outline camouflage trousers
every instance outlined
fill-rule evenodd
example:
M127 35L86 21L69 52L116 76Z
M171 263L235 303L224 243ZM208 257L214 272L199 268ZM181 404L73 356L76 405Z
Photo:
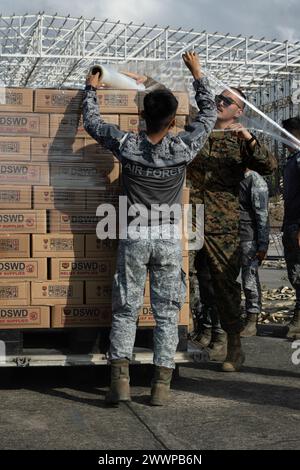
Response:
M150 301L156 324L154 331L154 356L153 361L155 365L171 368L175 367L174 358L178 342L178 320L179 312L185 300L186 288L185 275L181 269L182 259L182 251L181 240L173 239L135 240L128 239L119 241L117 267L113 282L112 299L112 326L110 336L110 343L109 359L132 358L138 317L144 301L144 291L147 274L149 271L150 289Z
M294 225L285 226L282 239L284 248L284 254L287 266L288 277L290 282L294 288L296 292L296 309L300 309L300 249L298 243L297 235L299 230L299 224L292 224Z
M258 272L258 267L259 265L258 260L255 256L257 252L257 245L256 241L245 241L241 242L242 260L242 285L245 297L245 306L247 314L248 313L260 315L261 311L262 304L261 301L261 287Z
M205 234L203 252L206 256L206 260L210 275L214 294L214 300L213 304L221 321L221 327L228 333L236 333L242 330L243 326L241 316L241 288L240 284L237 280L240 270L241 264L241 252L239 238L238 234ZM197 253L195 259L195 270L201 276L201 263L197 263ZM195 282L190 278L191 291L190 293L192 297L195 290Z
M210 328L214 333L219 334L223 333L221 326L220 319L216 305L214 287L208 263L206 250L202 249L198 251L189 251L190 281L190 308L193 316L195 327L198 333Z

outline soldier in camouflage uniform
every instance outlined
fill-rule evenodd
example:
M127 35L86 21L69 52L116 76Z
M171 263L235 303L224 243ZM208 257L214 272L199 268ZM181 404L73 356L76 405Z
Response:
M107 403L114 404L130 400L128 363L132 356L138 317L143 303L147 271L150 277L150 300L156 324L154 331L154 353L155 375L152 383L151 398L151 405L163 405L168 397L178 339L178 315L184 300L184 276L181 269L182 251L181 240L175 235L181 220L181 199L187 166L202 148L216 121L216 106L206 78L202 76L198 56L193 52L184 54L183 59L194 78L195 97L199 111L189 130L182 132L175 136L169 134L170 128L175 125L175 119L178 103L173 94L167 90L157 90L147 94L144 100L144 117L148 131L137 134L121 132L116 126L105 123L100 115L96 92L99 73L89 78L83 105L83 115L85 128L90 135L116 155L122 166L122 181L128 204L128 213L138 205L138 213L145 207L147 214L139 218L141 238L133 238L130 229L136 235L131 223L128 228L128 237L119 241L117 269L113 282L111 344L109 355L112 367L111 386L107 398ZM148 217L149 211L162 204L168 208L175 205L180 209L170 222L166 208L161 209L163 221L157 217L155 222ZM173 230L173 236L167 236L171 226Z
M242 337L256 336L256 327L258 316L261 312L261 289L258 272L258 267L264 259L268 250L269 238L268 197L268 186L264 179L257 172L246 169L245 176L240 185L240 234L242 257L242 284L245 297L246 314L247 314L245 327L241 333Z
M261 312L261 289L258 272L258 267L265 257L268 249L269 239L268 196L268 187L264 179L256 172L246 169L245 177L240 184L239 202L240 206L240 238L241 244L242 284L246 302L246 324L240 335L244 337L256 335L256 325L258 316ZM226 334L221 328L210 271L205 250L197 252L197 276L200 294L201 308L197 312L198 304L194 306L194 314L200 323L199 334L192 340L204 347L208 347L210 359L221 360L226 350ZM199 303L199 296L193 294L193 301ZM195 262L191 264L195 268Z
M244 169L249 168L261 174L271 174L278 164L272 155L259 143L257 139L238 123L238 119L243 113L244 104L237 96L226 89L222 94L216 97L218 116L215 128L204 147L188 168L187 183L190 187L192 203L204 204L205 215L204 226L205 235L204 248L206 252L215 293L215 301L221 321L222 328L228 333L228 353L222 367L224 371L235 371L239 370L244 360L244 355L241 348L240 335L242 328L240 305L241 301L241 288L237 280L241 264L241 255L239 235L239 193L240 183L244 176Z
M300 151L290 146L287 146L289 154L284 170L284 208L283 237L284 253L287 266L289 280L295 290L296 296L296 301L293 318L288 326L287 338L292 339L296 339L300 338ZM300 141L300 116L283 121L283 127Z

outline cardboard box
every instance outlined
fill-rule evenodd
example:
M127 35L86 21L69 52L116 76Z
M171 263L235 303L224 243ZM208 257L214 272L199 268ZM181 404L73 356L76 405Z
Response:
M111 184L119 184L119 164L113 162L111 167L108 162L104 162L96 163L83 163L63 164L50 163L50 181L52 186L59 187L65 187L100 188L104 189Z
M139 102L138 95L137 91L133 90L124 90L105 89L101 90L98 90L97 93L101 114L129 114L131 113L138 114L138 108ZM106 115L103 119L106 120Z
M85 209L85 191L83 190L58 188L50 186L34 186L33 189L33 207L36 209L55 209L62 210L66 209L73 210L81 210Z
M117 256L118 240L113 240L109 239L101 240L97 238L97 235L93 234L86 234L85 237L85 258L99 259L98 258Z
M81 211L67 212L56 210L49 210L49 222L50 232L55 232L66 233L70 232L75 233L96 233L96 226L100 218L96 216L94 212Z
M71 279L78 280L87 280L91 279L104 280L108 280L111 282L115 269L115 259L106 259L96 260L83 258L79 259L61 258L51 259L51 280L67 280Z
M50 137L59 138L73 137L72 138L79 137L89 137L89 134L84 130L82 116L73 114L50 114ZM119 125L119 115L105 115L105 122L116 125Z
M32 112L33 108L33 90L28 88L6 88L1 90L1 95L4 99L0 100L0 111L4 112L5 111L28 112Z
M180 92L176 91L174 92L173 92L178 101L178 105L177 114L179 115L183 115L188 116L190 111L190 109L189 94L186 92Z
M29 282L18 282L14 280L8 281L1 281L0 286L0 307L18 306L29 305L30 303L30 293Z
M85 145L83 151L84 157L83 157L85 162L95 162L99 163L102 162L106 164L111 165L118 162L117 158L113 154L113 153L94 140L90 138L85 138Z
M0 209L11 209L9 208L17 209L31 209L32 202L31 199L31 186L18 186L4 185L0 185Z
M6 137L0 136L0 161L12 161L13 163L19 161L30 161L30 137L16 137L12 136L10 137Z
M189 96L187 92L173 91L171 92L174 94L178 101L177 115L183 115L188 116L189 114ZM139 95L139 107L140 111L144 109L143 102L144 104L144 100L145 94L148 92L140 92Z
M110 303L106 305L88 305L60 306L58 305L51 308L51 328L74 327L111 326L111 305Z
M101 280L103 281L86 281L85 289L86 297L86 304L108 304L112 299L112 280L105 280L107 281Z
M19 113L0 112L0 135L30 136L35 137L49 137L49 119L48 115L39 114Z
M105 190L101 190L87 189L85 195L86 193L86 208L90 211L94 210L95 211L100 204L111 204L118 208L119 204L119 197L122 193L121 187L117 186L110 186Z
M72 139L64 138L31 138L31 161L50 162L54 161L65 162L82 162L84 154L85 139L81 138ZM1 146L1 139L0 144Z
M8 232L25 233L46 233L46 211L40 210L24 210L20 211L16 210L0 210L0 231Z
M47 280L47 261L45 258L35 259L32 258L28 259L12 259L0 260L0 282L7 279L30 280L34 280L38 281Z
M5 258L28 258L30 255L30 235L21 234L21 235L10 234L5 234L1 233L0 238L0 259Z
M63 235L58 233L54 234L36 235L32 235L32 253L33 257L44 257L59 258L63 257L65 258L69 257L71 258L84 256L84 235L79 235L67 234ZM1 238L0 241L1 244Z
M50 308L45 306L16 306L7 308L4 307L0 308L0 329L6 329L43 328L50 328Z
M52 306L57 305L74 305L83 303L83 282L79 281L64 282L60 281L46 281L42 282L31 282L31 305L48 305Z
M49 168L47 164L39 163L41 164L24 163L0 162L0 184L10 184L43 185L49 185Z
M146 130L146 124L144 120L138 115L128 115L120 115L120 129L127 132L137 133L142 130ZM184 127L186 123L186 116L176 116L176 122L175 127L171 129L170 133L176 134L184 130Z
M81 90L77 90L37 89L35 92L35 101L34 110L35 112L54 113L77 113L81 112L83 96L83 92Z
M137 114L133 114L127 115L129 114L125 114L120 116L120 129L123 131L128 132L137 133L141 130L145 130L145 123L143 119L138 115Z
M151 327L155 326L155 322L152 309L150 304L150 300L149 298L145 298L144 304L141 310L141 312L138 319L138 326L151 326ZM179 318L178 325L189 325L189 317L190 313L189 304L185 303L182 308L179 314Z

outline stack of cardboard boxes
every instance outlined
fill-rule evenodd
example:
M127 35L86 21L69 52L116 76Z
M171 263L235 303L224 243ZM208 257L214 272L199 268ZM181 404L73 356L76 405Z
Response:
M100 218L96 216L96 207L102 203L112 203L117 207L120 190L120 165L114 156L91 139L83 127L81 114L82 92L74 90L26 89L5 89L5 99L0 106L0 328L44 328L98 326L109 326L111 321L111 288L116 259L117 241L96 239L96 226ZM118 125L124 131L136 131L144 125L138 116L144 96L134 91L99 90L98 94L102 112L106 121ZM154 326L149 296L149 281L145 290L145 302L139 318L139 325ZM184 93L177 93L179 104L176 133L183 128L188 110L188 96ZM189 325L189 311L187 302L180 313L180 324ZM184 271L188 272L187 251L184 251ZM184 190L184 202L188 203L188 190Z

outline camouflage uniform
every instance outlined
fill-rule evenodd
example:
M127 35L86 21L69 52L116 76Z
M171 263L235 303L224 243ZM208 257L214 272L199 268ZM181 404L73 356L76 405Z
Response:
M174 368L174 357L178 341L178 314L185 300L186 291L185 275L181 269L182 255L181 241L176 239L164 240L141 240L133 241L129 239L119 241L117 270L114 277L112 297L113 320L110 337L111 345L109 355L110 359L131 358L134 344L137 320L144 301L144 287L148 269L150 276L150 295L151 305L156 324L154 331L154 365Z
M215 293L215 300L223 329L228 333L236 333L242 330L240 310L241 296L241 286L236 280L239 274L241 263L241 255L239 235L239 193L240 183L244 177L245 167L263 174L269 174L276 168L277 163L273 156L257 142L253 152L246 142L226 132L213 132L207 143L188 168L187 182L191 189L191 199L193 203L204 204L205 212L205 230L204 249L206 253Z
M195 334L202 332L207 329L209 329L216 334L223 334L217 307L215 301L215 294L207 256L205 249L201 249L197 251L190 251L189 256L190 293L190 308L193 316L195 328Z
M292 225L287 225L284 227L283 238L282 238L284 249L284 254L287 267L288 277L291 284L295 290L296 295L296 299L295 310L300 309L300 250L298 242L298 233L300 229L300 224L296 224Z
M257 172L251 171L246 171L244 180L241 182L240 193L240 232L242 256L242 283L246 301L246 313L259 315L261 311L261 289L258 272L259 263L256 254L259 251L267 252L269 241L268 199L268 187L264 179Z
M296 302L295 309L300 310L300 250L297 237L300 229L300 174L300 152L296 151L289 155L284 170L284 212L283 235L284 254L287 266L289 280L296 292Z
M131 359L134 344L137 318L142 306L147 270L150 277L150 300L156 322L154 333L154 365L174 368L174 357L178 341L177 320L178 314L184 299L184 281L181 269L181 240L174 237L167 239L164 233L171 225L176 227L182 217L180 204L187 166L197 155L203 146L215 123L217 114L215 102L206 77L194 81L195 97L199 111L190 128L174 136L167 134L158 144L153 144L144 131L137 134L123 132L116 126L106 123L100 114L96 91L93 87L87 85L83 106L83 118L86 131L107 149L112 151L122 166L122 184L127 200L129 210L138 205L146 209L146 215L141 218L141 230L151 237L135 240L129 237L119 241L117 269L113 284L112 307L113 316L112 321L110 359ZM179 215L167 224L156 219L156 226L149 217L149 211L164 204L163 217L164 221L169 207L179 204Z

